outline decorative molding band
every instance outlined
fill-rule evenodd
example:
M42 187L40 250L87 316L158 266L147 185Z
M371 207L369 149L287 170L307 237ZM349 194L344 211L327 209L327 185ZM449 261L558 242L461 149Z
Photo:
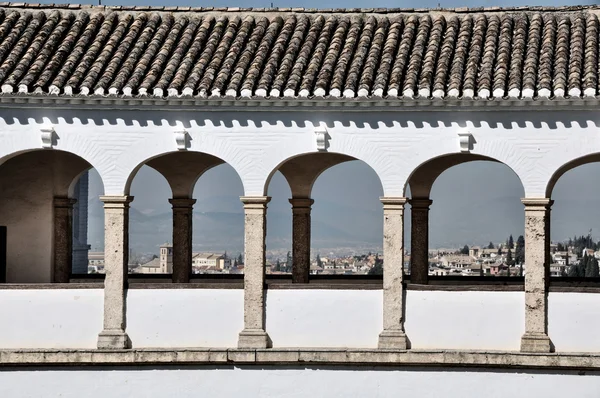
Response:
M185 151L189 148L190 144L191 138L189 134L186 130L182 130L180 131L176 131L174 132L177 149L180 151Z
M96 365L129 366L165 364L208 365L236 364L259 365L294 365L305 366L309 365L364 366L409 366L494 368L499 369L535 369L548 371L563 370L600 370L600 353L572 353L532 354L513 351L440 350L388 350L343 348L337 349L303 349L299 348L257 349L197 348L149 348L147 349L113 350L77 349L0 349L0 366L73 366Z
M40 129L41 133L42 148L47 149L52 149L57 143L57 136L54 127L50 126Z

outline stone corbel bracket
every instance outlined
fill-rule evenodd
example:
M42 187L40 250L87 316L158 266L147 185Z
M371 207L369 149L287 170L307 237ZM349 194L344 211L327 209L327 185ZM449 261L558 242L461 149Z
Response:
M42 148L47 149L52 149L57 143L57 136L54 127L50 126L49 127L45 127L40 130L41 134Z
M315 130L317 149L320 152L325 152L327 151L329 147L329 143L330 135L329 135L326 127L324 126L316 126Z
M474 147L475 141L473 135L470 133L460 133L458 134L459 138L459 143L460 151L464 153L468 153L472 151Z
M189 134L186 130L179 130L181 131L176 131L174 132L177 149L180 151L187 151L190 145L191 138Z

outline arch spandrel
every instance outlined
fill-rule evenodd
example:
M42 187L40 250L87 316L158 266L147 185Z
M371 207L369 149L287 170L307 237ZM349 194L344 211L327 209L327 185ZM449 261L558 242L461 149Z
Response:
M169 184L171 189L173 198L191 198L196 182L205 172L218 165L225 163L223 160L211 155L195 152L175 152L160 156L152 159L145 164L154 169L163 175Z

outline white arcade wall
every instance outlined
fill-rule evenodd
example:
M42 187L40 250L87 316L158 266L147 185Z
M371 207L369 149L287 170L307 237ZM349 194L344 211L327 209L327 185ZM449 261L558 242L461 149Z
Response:
M406 316L405 329L414 349L450 348L457 349L519 350L521 337L524 332L524 320L525 296L523 292L500 292L478 291L451 292L443 291L408 291L406 301Z
M130 289L127 294L127 331L135 347L236 347L239 333L243 328L243 297L244 293L242 289L164 289L160 290L150 289Z
M157 398L170 397L185 398L189 397L234 398L246 397L277 398L281 397L342 398L387 397L446 398L563 398L567 397L596 398L600 395L600 375L555 374L515 372L494 372L461 368L457 371L442 371L431 369L357 368L277 368L257 366L253 367L215 367L144 369L138 370L117 368L97 369L84 368L75 372L67 369L34 371L22 369L0 372L0 396L8 397L46 398L51 397L74 398L127 398L132 397Z
M520 292L492 292L478 291L456 292L432 291L407 291L406 330L414 349L433 349L518 350L524 323L524 294ZM127 330L135 347L236 347L239 332L243 329L243 289L129 289L127 297ZM331 347L376 348L378 335L382 329L382 290L376 290L272 289L267 292L267 329L275 347ZM51 289L0 289L0 348L95 348L98 334L102 327L103 289ZM600 352L600 318L596 315L600 304L600 293L549 293L549 334L559 352Z
M0 319L2 320L0 330L0 348L97 348L97 334L102 330L103 318L103 297L104 293L102 289L26 289L22 290L6 289L0 289Z
M548 298L549 308L549 335L555 345L557 351L568 352L600 352L600 317L598 316L600 308L600 294L586 293L570 293L550 293ZM600 398L600 390L598 395Z

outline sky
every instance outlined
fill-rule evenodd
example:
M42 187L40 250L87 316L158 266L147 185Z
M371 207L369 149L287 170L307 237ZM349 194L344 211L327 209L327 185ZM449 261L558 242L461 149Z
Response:
M517 177L505 165L489 162L475 162L453 167L440 176L433 188L431 197L434 202L430 214L430 247L438 247L483 244L489 241L501 242L510 234L517 236L523 233L523 206L520 201L524 191ZM375 173L364 163L357 161L336 166L324 173L316 183L313 193L313 216L332 225L340 222L330 210L334 205L344 209L360 209L369 220L365 222L375 231L381 231L382 213L379 197L382 193L381 185ZM374 0L369 1L353 0L215 0L207 2L179 0L144 0L126 1L102 0L102 5L114 5L271 7L340 8L369 7L436 8L499 6L548 6L597 4L593 1L518 0L504 1L482 0L430 0L408 1ZM600 237L600 208L595 202L600 195L600 188L593 178L600 174L600 164L592 164L579 167L565 174L556 185L553 197L555 201L552 214L552 240L564 240L571 236L585 234L591 229L593 236ZM242 213L242 207L237 198L242 194L241 182L231 167L223 164L208 172L199 181L193 194L198 201L195 211ZM164 178L148 167L143 167L133 181L132 194L136 198L132 205L134 210L148 216L170 214L169 189ZM268 244L278 238L274 233L291 235L291 228L286 231L286 221L291 227L291 215L289 202L290 190L281 174L276 174L269 187L269 194L273 199L269 206L269 224L282 223L284 231L272 228L267 240ZM92 197L101 193L102 188L96 173L92 173L90 192ZM102 234L102 221L90 219L90 237ZM131 237L131 247L143 247L141 235ZM327 227L313 224L313 237ZM98 1L66 1L66 3L98 4ZM163 234L168 234L171 225L164 225ZM288 217L288 221L275 220L275 217ZM408 247L411 238L408 232L405 238ZM378 232L372 241L381 241ZM411 212L407 211L407 231Z

